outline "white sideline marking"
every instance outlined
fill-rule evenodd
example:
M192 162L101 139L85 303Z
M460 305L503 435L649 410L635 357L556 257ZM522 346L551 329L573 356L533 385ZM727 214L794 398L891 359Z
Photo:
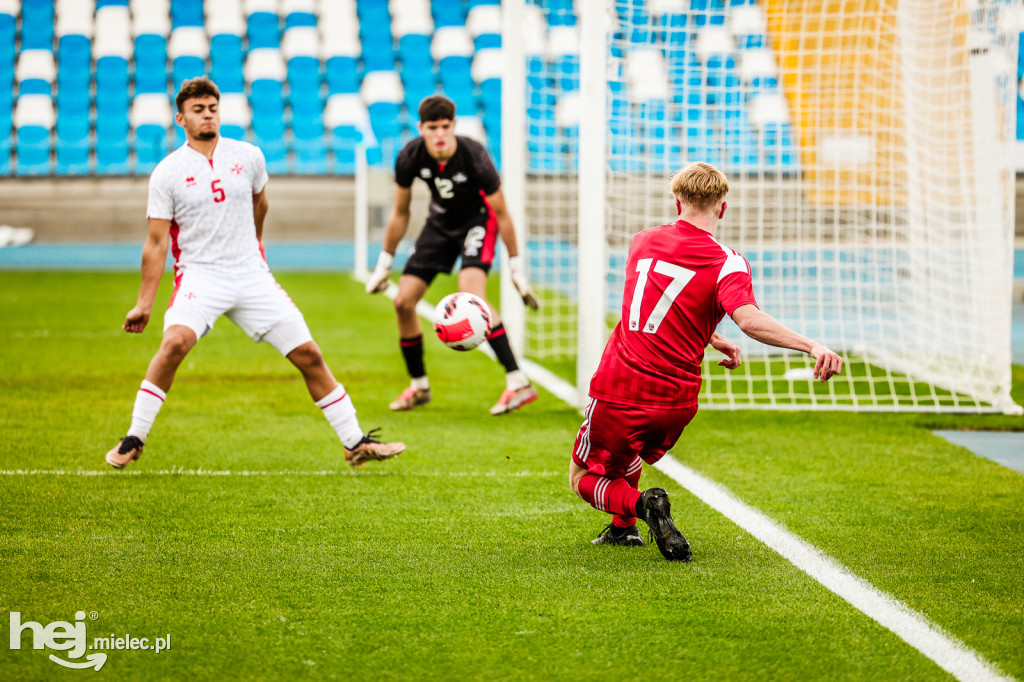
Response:
M958 680L1011 680L958 639L944 632L925 617L852 573L833 559L731 494L727 489L680 463L670 455L666 455L655 466L705 503L789 561L812 578L916 649ZM577 388L528 360L522 363L535 382L573 407L577 407ZM416 310L424 317L432 319L433 307L422 300ZM398 288L391 283L386 293L393 298Z
M667 455L654 465L701 500L791 562L825 587L892 632L933 661L944 670L959 680L996 680L1013 679L1003 676L977 653L901 602L877 589L842 566L833 559L731 494L728 490Z
M286 476L316 477L339 476L387 476L447 478L489 478L548 477L565 475L559 472L533 472L529 471L509 472L407 472L339 470L276 470L272 471L260 470L213 470L175 468L164 470L117 470L113 469L93 470L49 470L45 469L27 470L0 470L0 476L80 476L84 477L107 476L207 476L279 477Z

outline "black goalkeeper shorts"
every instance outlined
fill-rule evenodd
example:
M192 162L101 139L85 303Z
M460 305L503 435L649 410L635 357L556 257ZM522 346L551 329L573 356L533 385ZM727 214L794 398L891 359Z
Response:
M438 273L450 273L459 257L462 257L462 268L477 267L488 273L494 259L497 236L497 222L492 212L471 217L458 231L450 233L443 231L435 219L428 220L416 241L402 274L417 276L429 285Z

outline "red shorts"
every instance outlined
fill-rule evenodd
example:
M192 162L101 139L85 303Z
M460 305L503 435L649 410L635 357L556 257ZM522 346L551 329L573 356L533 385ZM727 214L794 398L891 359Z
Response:
M584 419L575 443L572 458L576 464L587 469L592 473L613 478L626 477L627 469L638 455L647 464L654 464L676 443L682 432L697 412L697 406L679 409L618 405L593 399L584 414Z

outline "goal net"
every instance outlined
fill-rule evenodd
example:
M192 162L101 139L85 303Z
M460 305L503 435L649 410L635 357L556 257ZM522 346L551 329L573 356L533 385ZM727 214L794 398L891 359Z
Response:
M812 381L810 358L752 342L726 318L719 331L742 347L745 363L732 373L719 368L713 349L705 357L701 404L710 408L954 411L1020 411L1010 398L1016 65L1022 3L987 0L620 0L599 1L543 0L524 5L522 22L505 30L505 49L524 50L526 112L521 148L506 134L503 158L524 153L525 216L520 226L528 234L530 275L545 306L526 317L526 356L569 374L575 366L577 385L584 389L597 362L591 328L603 333L596 354L619 316L627 247L638 230L677 219L668 187L671 173L691 161L711 162L730 177L729 209L716 237L749 258L760 307L788 326L841 352L844 372L824 385ZM596 72L600 86L587 87Z

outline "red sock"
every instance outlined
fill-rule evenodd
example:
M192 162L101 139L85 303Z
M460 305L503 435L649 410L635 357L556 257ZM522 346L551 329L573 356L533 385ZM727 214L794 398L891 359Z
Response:
M630 466L625 478L631 487L639 491L639 482L642 472L642 460L637 456L634 461ZM636 524L636 518L632 506L628 515L614 514L612 522L615 527L622 528L627 528Z
M612 479L592 474L586 474L579 480L578 490L582 498L589 503L596 509L625 517L635 514L635 506L640 494L638 490L632 487L625 478Z

